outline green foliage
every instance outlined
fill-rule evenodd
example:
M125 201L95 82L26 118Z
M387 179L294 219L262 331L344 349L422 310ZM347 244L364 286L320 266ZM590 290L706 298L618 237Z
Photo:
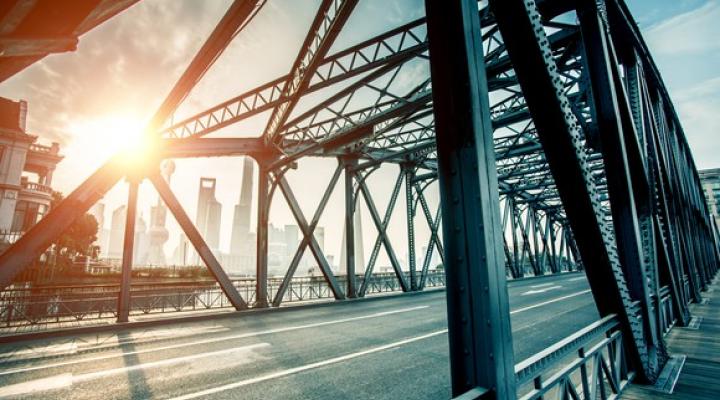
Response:
M76 256L91 256L95 251L91 245L96 241L99 227L96 218L90 214L84 214L75 220L75 222L64 232L60 236L55 243L57 255L69 262ZM63 198L63 195L59 192L53 192L53 198L51 202L51 208L55 207Z

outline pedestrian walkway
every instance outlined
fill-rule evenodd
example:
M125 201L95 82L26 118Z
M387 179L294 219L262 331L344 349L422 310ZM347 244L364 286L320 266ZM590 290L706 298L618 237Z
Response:
M635 384L629 386L622 394L621 399L638 400L656 399L709 400L715 400L720 399L720 289L720 280L716 278L708 290L703 293L703 303L691 305L691 311L694 319L688 327L674 327L666 339L668 347L671 355L687 357L678 379L671 394L661 392L653 387Z

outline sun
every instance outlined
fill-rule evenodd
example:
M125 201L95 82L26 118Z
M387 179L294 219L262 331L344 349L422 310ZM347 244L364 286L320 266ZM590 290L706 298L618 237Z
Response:
M68 129L73 136L73 145L91 165L104 162L112 157L120 155L120 160L129 166L141 164L151 158L154 152L153 140L150 136L145 134L146 121L136 115L130 113L124 114L119 113L115 114L109 114L85 120L76 121L69 125Z

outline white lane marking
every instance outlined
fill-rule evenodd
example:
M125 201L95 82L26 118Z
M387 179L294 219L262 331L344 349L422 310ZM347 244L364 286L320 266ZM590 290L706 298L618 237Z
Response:
M15 397L19 396L47 390L66 388L72 385L72 374L67 373L45 378L10 385L0 388L0 398Z
M447 329L441 330L376 347L317 362L279 371L256 377L188 394L176 397L168 400L188 400L203 396L206 396L252 384L282 377L313 369L345 361L366 355L398 347L407 344L447 333Z
M582 295L591 291L590 289L578 292L556 298L529 306L510 311L510 314L514 314L526 311L540 307L557 302L570 298Z
M544 283L542 284L532 285L529 287L534 288L539 288L547 286L551 286L555 284L553 283Z
M174 364L185 362L201 358L210 357L218 355L226 355L230 353L243 352L265 347L270 347L270 343L262 342L254 344L236 347L216 351L192 354L183 356L127 366L123 367L82 374L74 376L72 380L73 384L105 377L137 370L141 370Z
M78 345L73 342L68 342L66 343L36 347L24 348L8 352L0 353L0 357L5 358L5 357L24 358L23 356L35 356L35 357L52 355L50 356L73 354L77 353Z
M97 379L138 370L142 370L186 362L201 358L223 355L239 352L247 352L258 348L269 347L269 343L262 342L251 345L237 347L210 352L200 353L139 364L77 375L67 373L40 379L29 381L0 388L0 397L16 396L36 392L67 388L71 387L72 385Z
M211 338L202 340L140 350L130 351L119 354L111 354L75 360L22 368L0 371L0 376L26 372L50 368L59 367L126 356L173 349L225 341L252 337L257 336L318 327L361 320L375 318L429 308L430 306L426 305L381 312L353 317L302 325L298 325L255 332Z
M584 276L580 276L582 277L577 277L569 279L567 280L570 281L577 281L586 279L586 277Z
M521 296L525 296L534 294L538 294L547 292L552 290L561 289L562 287L561 285L557 285L555 286L546 287L544 288L535 290L531 290L521 293Z
M85 342L81 337L65 343L35 347L30 347L13 350L8 352L0 353L0 361L10 360L15 361L36 359L51 356L55 357L59 356L74 355L81 351L89 349L94 351L101 350L132 342L134 344L144 344L167 337L177 338L203 334L216 333L229 330L229 328L220 326L210 326L210 327L159 329L139 332L132 335L136 337L127 337L109 336L103 339L98 338L96 342Z

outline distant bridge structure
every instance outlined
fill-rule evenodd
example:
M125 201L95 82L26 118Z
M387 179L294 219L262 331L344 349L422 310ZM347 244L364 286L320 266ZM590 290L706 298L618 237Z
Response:
M668 358L663 336L673 319L680 327L690 323L689 303L702 301L702 292L716 274L719 260L717 229L710 217L685 133L657 68L635 22L622 0L491 0L489 4L468 0L449 2L426 0L426 16L330 53L331 48L359 1L323 0L287 74L173 123L170 117L225 48L262 8L264 1L235 0L158 109L146 130L153 139L153 157L129 167L122 153L97 170L33 228L0 256L0 284L4 287L46 250L52 241L124 177L129 183L124 254L116 315L120 323L129 320L133 237L139 182L149 179L213 276L228 302L238 310L282 305L304 251L310 250L328 291L337 301L366 295L380 251L387 253L398 288L406 293L426 288L431 251L440 251L444 264L453 396L515 398L518 384L534 382L539 398L547 387L537 371L571 351L570 344L516 366L513 353L506 279L584 269L602 320L577 334L576 341L599 332L610 332L605 345L618 369L604 378L618 394L629 380L654 383ZM252 302L238 291L160 173L162 159L251 156L258 165L257 263ZM268 221L272 197L283 197L303 236L280 284L268 291ZM285 175L303 157L336 158L337 166L313 216L304 214ZM337 185L343 192L345 215L345 269L342 280L334 273L313 233ZM361 277L356 274L354 213L360 201L365 203L378 236ZM396 164L398 170L387 209L381 209L367 180L381 165ZM212 137L212 133L265 112L269 113L264 129L254 138ZM401 265L387 227L394 213L407 213L408 265ZM417 262L415 239L416 218L431 231L423 265ZM442 205L437 209L429 208L425 190L438 186ZM406 210L394 208L399 196L405 196ZM304 100L314 102L300 112L293 112Z

